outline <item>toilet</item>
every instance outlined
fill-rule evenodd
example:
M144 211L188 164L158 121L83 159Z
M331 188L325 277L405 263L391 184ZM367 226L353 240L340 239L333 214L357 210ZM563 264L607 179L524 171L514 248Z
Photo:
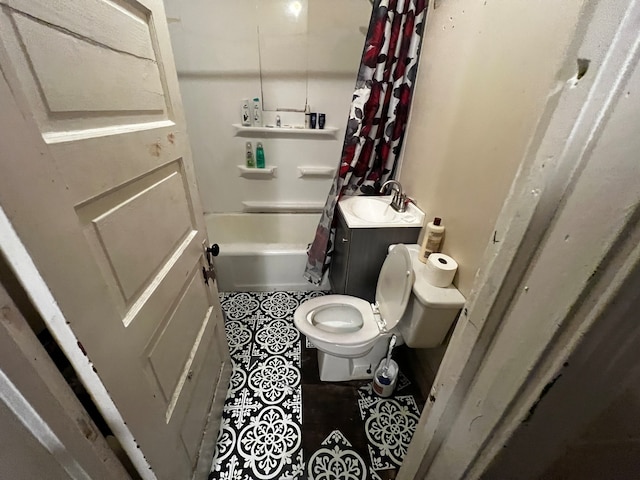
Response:
M373 378L373 371L386 352L389 336L396 334L399 344L405 343L411 348L431 348L441 344L466 300L454 286L440 288L429 284L424 277L424 265L418 259L419 246L399 244L391 247L379 274L374 305L354 296L342 295L329 295L313 298L301 304L294 313L294 325L318 348L318 358L321 381L343 381Z

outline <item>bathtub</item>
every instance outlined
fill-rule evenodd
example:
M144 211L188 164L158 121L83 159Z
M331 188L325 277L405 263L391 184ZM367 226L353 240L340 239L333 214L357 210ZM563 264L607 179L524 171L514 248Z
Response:
M302 278L307 258L306 252L307 246L312 240L320 217L320 213L245 213L215 214L205 214L206 227L210 241L220 245L220 254L215 260L218 288L222 292L241 291L309 290L330 289L326 274L321 286L314 286Z

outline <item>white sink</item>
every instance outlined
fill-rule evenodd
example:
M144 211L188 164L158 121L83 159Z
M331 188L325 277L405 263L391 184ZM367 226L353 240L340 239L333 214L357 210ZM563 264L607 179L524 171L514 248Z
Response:
M401 213L396 211L390 206L391 202L392 196L349 196L342 199L338 204L341 211L347 223L350 228L370 228L393 227L418 227L422 226L424 219L424 213L417 207L413 204L409 203L405 212Z
M398 213L391 207L390 203L380 201L374 197L355 197L357 198L350 203L351 212L360 219L369 222L385 223L395 221L398 217Z

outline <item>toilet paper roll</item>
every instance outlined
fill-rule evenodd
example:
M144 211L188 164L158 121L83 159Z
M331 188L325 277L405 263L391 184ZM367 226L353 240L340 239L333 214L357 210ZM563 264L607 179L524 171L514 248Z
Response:
M452 282L458 267L457 262L449 256L439 253L433 253L428 256L425 271L425 278L428 283L437 287L448 287Z

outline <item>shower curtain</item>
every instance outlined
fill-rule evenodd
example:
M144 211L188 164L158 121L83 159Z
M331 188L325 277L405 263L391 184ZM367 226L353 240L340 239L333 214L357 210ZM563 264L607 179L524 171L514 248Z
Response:
M416 75L426 12L427 0L378 0L374 4L349 115L340 163L323 210L314 240L309 249L304 277L312 283L319 284L330 262L335 232L334 215L337 202L344 195L355 195L367 190L378 190L383 182L394 177L398 157L401 150Z

